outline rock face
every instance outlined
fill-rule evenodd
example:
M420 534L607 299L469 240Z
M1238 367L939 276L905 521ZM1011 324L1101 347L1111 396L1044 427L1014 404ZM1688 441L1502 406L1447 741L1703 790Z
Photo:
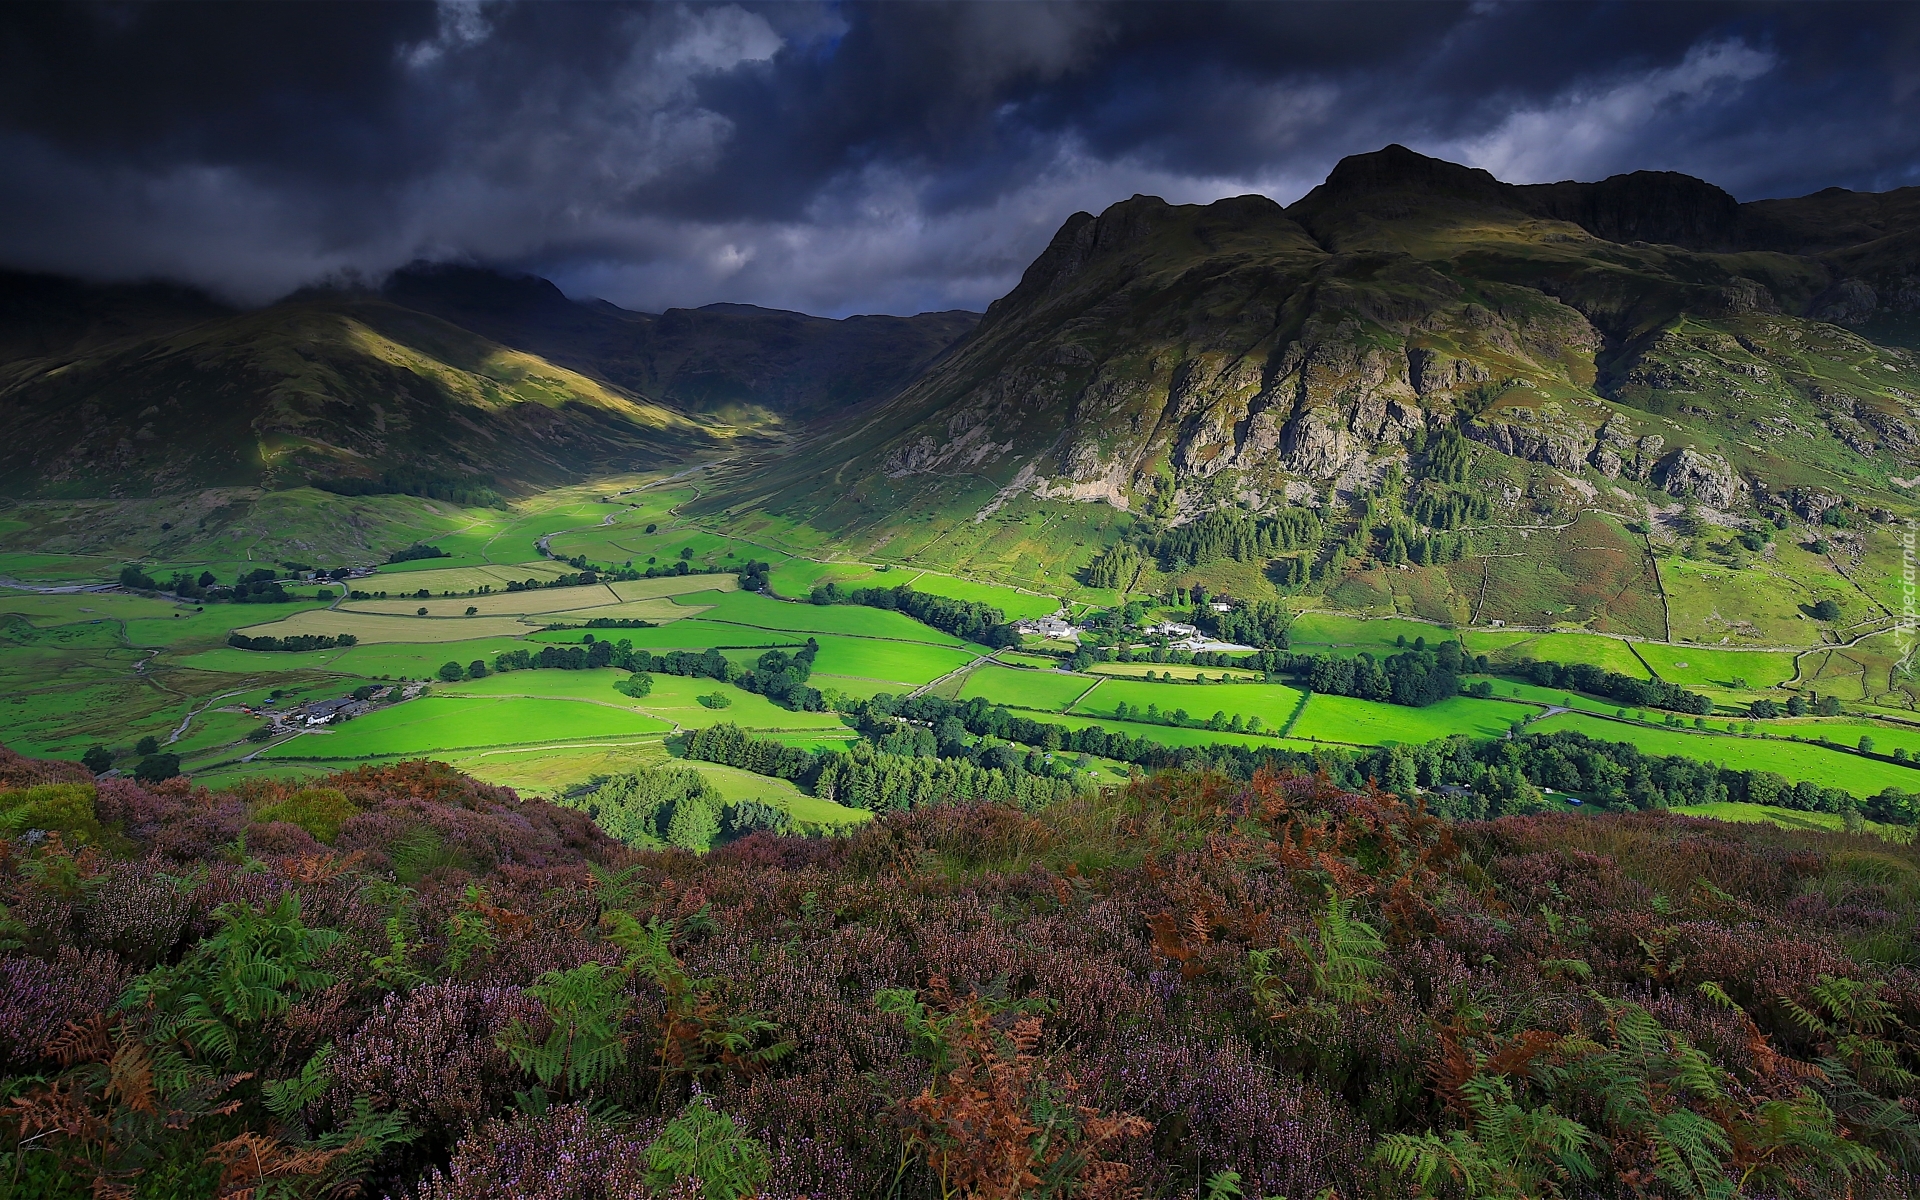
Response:
M1732 508L1742 499L1748 488L1725 459L1717 455L1704 455L1690 448L1682 448L1657 465L1654 472L1654 480L1671 496L1694 500L1718 508Z
M1864 240L1920 228L1920 207L1846 196L1742 206L1720 189L1682 175L1642 172L1597 183L1512 187L1483 172L1392 148L1342 161L1323 184L1286 209L1259 195L1178 207L1146 195L1067 220L1011 293L994 303L973 333L901 393L831 441L851 456L829 464L768 462L753 480L814 510L866 489L846 480L884 477L895 488L965 477L1015 491L1137 505L1147 496L1318 494L1376 476L1416 432L1452 425L1501 454L1723 505L1743 503L1742 455L1786 435L1785 425L1734 437L1696 397L1752 406L1757 417L1796 428L1793 403L1813 397L1821 375L1777 347L1812 353L1813 331L1834 329L1791 314L1813 311L1850 320L1890 304L1880 253L1820 240L1835 214ZM1889 346L1871 368L1879 391L1816 435L1847 445L1920 448L1903 395L1920 398L1920 373L1907 353ZM1754 248L1811 256L1793 271L1755 268ZM1856 337L1845 350L1860 371L1880 350Z
M1874 288L1863 280L1850 278L1839 281L1815 298L1807 313L1809 319L1845 325L1858 324L1870 319L1879 307L1879 298Z
M1788 504L1797 515L1810 522L1817 522L1826 511L1842 503L1842 497L1822 489L1797 487L1790 490L1787 495Z

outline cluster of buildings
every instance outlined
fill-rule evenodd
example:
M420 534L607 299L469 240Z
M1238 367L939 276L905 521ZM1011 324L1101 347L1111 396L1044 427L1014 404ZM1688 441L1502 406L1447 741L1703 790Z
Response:
M277 736L317 728L364 715L379 705L414 699L425 691L427 685L424 681L357 689L355 694L343 697L303 702L287 710L267 709L256 712L270 722Z
M1249 652L1253 647L1211 638L1191 624L1167 621L1146 627L1145 633L1169 638L1168 648L1193 652ZM1084 631L1071 623L1064 609L1052 615L1013 622L1013 628L1018 634L1079 643ZM1231 612L1234 606L1231 601L1215 599L1206 606L1216 613Z
M1045 637L1052 639L1078 642L1083 631L1069 621L1063 611L1040 618L1016 621L1012 628L1019 634Z

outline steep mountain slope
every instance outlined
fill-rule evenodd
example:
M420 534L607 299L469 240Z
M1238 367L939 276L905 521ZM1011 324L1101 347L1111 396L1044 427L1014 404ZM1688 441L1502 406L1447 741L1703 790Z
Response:
M209 485L291 485L309 481L364 478L395 471L506 484L555 482L592 469L629 469L722 444L733 433L421 314L371 299L301 301L9 364L0 417L15 435L0 447L0 485L17 494L135 494Z
M161 284L97 287L42 276L0 275L0 419L17 435L0 447L0 489L16 495L132 495L213 485L361 484L395 475L457 487L522 490L605 471L635 470L777 436L789 417L889 396L973 323L972 313L832 320L733 306L655 316L569 300L545 280L449 266L402 271L381 293L313 289L258 312L238 312L192 290Z
M1100 501L1181 521L1231 499L1251 512L1348 495L1382 481L1393 462L1417 470L1417 444L1448 426L1515 459L1729 508L1761 491L1880 489L1920 468L1920 371L1906 342L1920 298L1920 188L1871 197L1831 190L1797 200L1744 204L1689 176L1642 172L1593 184L1505 185L1486 173L1392 148L1342 161L1323 185L1287 209L1257 195L1186 207L1139 195L1096 216L1076 213L970 338L887 405L824 432L806 455L741 467L740 482L712 505L769 504L836 531L876 527L899 492L978 519L1015 495Z
M397 272L382 290L391 299L689 411L810 415L892 396L977 322L978 314L961 311L926 313L911 317L857 316L837 320L740 304L718 304L653 314L628 311L603 301L582 304L569 300L548 281L450 265L424 265Z

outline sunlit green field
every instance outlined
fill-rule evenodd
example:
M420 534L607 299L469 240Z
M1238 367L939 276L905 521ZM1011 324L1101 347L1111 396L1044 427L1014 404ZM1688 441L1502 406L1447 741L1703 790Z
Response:
M265 758L340 761L386 757L436 755L448 750L633 736L670 731L671 723L620 707L557 699L520 697L480 697L443 694L383 708L324 733L304 734L261 755Z
M1486 655L1497 664L1527 659L1565 663L1587 663L1644 680L1651 675L1629 643L1620 639L1592 634L1555 632L1543 633L1473 630L1463 634L1464 643L1472 654Z
M1785 682L1795 675L1795 656L1794 652L1721 650L1702 646L1681 646L1657 643L1638 643L1635 648L1662 679L1690 688L1735 688L1741 680L1749 688L1765 688Z
M1686 731L1566 713L1541 720L1530 727L1537 732L1572 730L1603 740L1631 743L1647 753L1684 756L1739 769L1773 771L1793 781L1806 780L1825 786L1839 787L1861 796L1872 795L1888 787L1911 791L1920 789L1920 769L1883 762L1843 750L1823 748L1817 744Z
M1052 712L1065 711L1074 700L1101 681L1084 676L1055 671L1034 670L987 665L969 673L960 692L960 699L983 697L993 703Z
M1076 713L1111 716L1122 702L1133 712L1144 711L1148 705L1156 705L1163 713L1183 708L1192 719L1204 722L1218 711L1230 719L1258 717L1266 729L1278 732L1292 716L1304 695L1300 690L1280 684L1237 683L1233 684L1174 684L1107 678L1073 707Z
M1430 646L1455 636L1452 631L1429 623L1395 618L1365 619L1357 617L1317 611L1299 614L1292 624L1289 637L1291 647L1304 652L1335 652L1352 655L1366 650L1378 657L1397 652L1396 638L1404 638L1407 644L1424 637Z
M1341 696L1315 694L1308 701L1305 709L1289 732L1294 738L1359 745L1377 745L1423 742L1458 733L1483 738L1502 735L1512 724L1537 714L1538 708L1499 700L1481 700L1459 697L1422 708L1411 708Z
M965 647L965 642L897 612L852 605L827 606L781 601L757 593L735 592L701 599L712 601L712 609L700 615L705 621L732 624L760 630L781 630L799 633L833 633L955 647Z
M976 581L934 572L919 572L904 582L914 590L957 599L986 603L1000 609L1009 620L1035 618L1056 612L1060 606L1058 597L1035 594L1002 585Z
M1835 832L1845 829L1845 819L1841 814L1800 811L1771 806L1734 802L1722 802L1709 804L1678 807L1671 810L1677 814L1740 823L1769 823L1785 828ZM1913 829L1867 821L1863 823L1867 831L1892 841L1907 842L1913 840Z

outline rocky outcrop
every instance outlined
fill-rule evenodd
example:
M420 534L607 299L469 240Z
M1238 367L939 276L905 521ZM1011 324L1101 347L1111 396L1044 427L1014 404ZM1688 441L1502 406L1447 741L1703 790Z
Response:
M1844 325L1858 324L1869 320L1879 306L1879 298L1874 288L1864 280L1848 278L1837 282L1815 297L1806 313L1808 319Z
M1722 456L1704 455L1691 448L1681 448L1655 467L1654 479L1665 492L1675 497L1694 500L1718 508L1732 508L1748 490L1747 484Z
M1825 511L1842 503L1842 497L1822 489L1797 487L1789 490L1786 496L1787 504L1797 515L1810 522L1818 522Z
M1557 406L1546 404L1538 408L1509 405L1498 409L1467 425L1464 431L1470 437L1514 457L1548 463L1568 472L1577 472L1597 449L1595 432L1585 421L1558 411Z
M1491 380L1491 373L1484 365L1430 348L1422 347L1408 352L1408 373L1410 384L1417 395L1423 398L1434 395L1452 395L1462 390Z
M1724 190L1697 178L1674 172L1641 171L1615 176L1596 183L1567 182L1513 187L1518 202L1537 214L1577 224L1597 238L1619 243L1648 242L1707 249L1729 248L1737 241L1741 204Z
M1587 459L1596 471L1609 478L1625 477L1640 481L1646 480L1664 442L1658 434L1636 439L1630 423L1622 414L1614 412L1596 433L1594 447Z

